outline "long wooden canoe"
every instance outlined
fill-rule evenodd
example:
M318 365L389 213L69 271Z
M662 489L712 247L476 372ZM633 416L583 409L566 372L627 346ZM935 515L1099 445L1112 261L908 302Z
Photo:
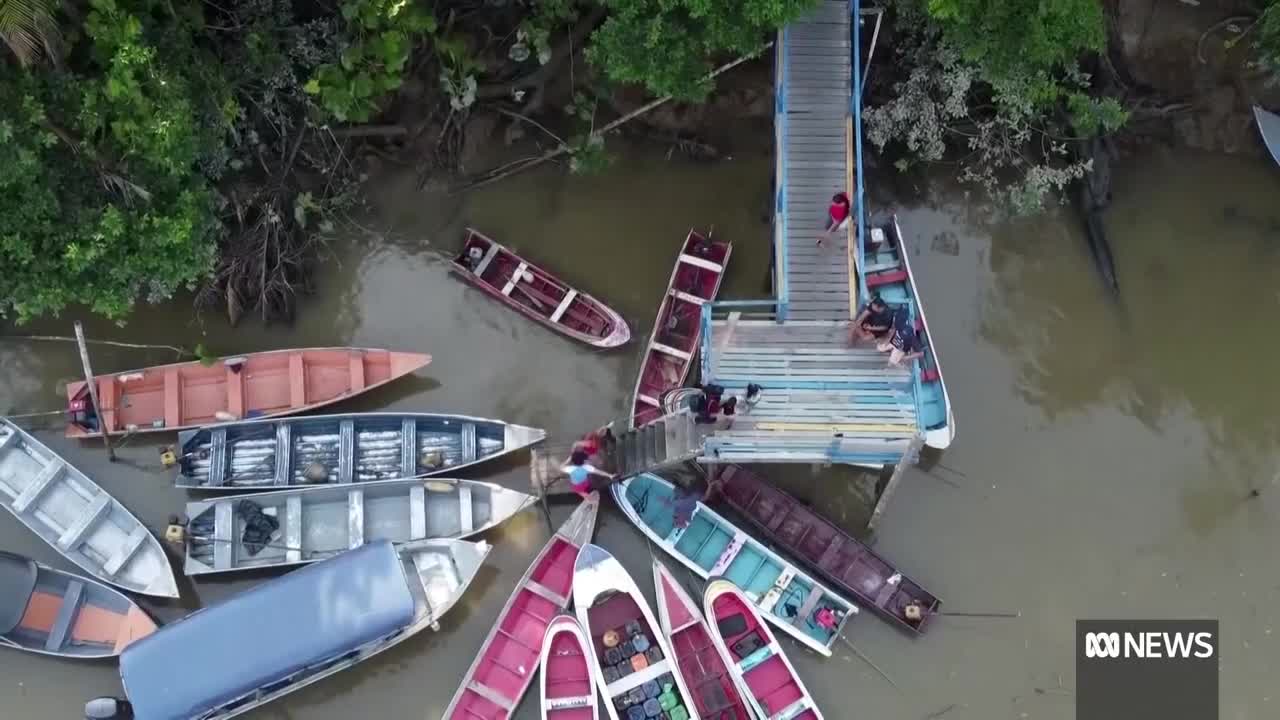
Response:
M700 718L687 687L672 661L673 654L652 610L635 582L618 561L600 546L589 544L577 556L573 579L573 596L575 612L593 648L589 654L594 675L605 699L605 708L611 720L627 720L638 717L655 718L663 711L670 717Z
M824 716L767 624L762 621L754 604L742 590L731 582L722 578L715 578L709 582L704 595L704 610L711 624L713 642L738 683L740 690L753 706L759 717L793 720L823 720Z
M575 562L581 548L590 541L598 515L599 495L594 493L579 505L540 551L509 597L442 717L446 720L510 720L538 670L541 642L552 619L570 604Z
M72 658L105 658L117 656L130 644L154 632L157 625L139 606L122 593L97 581L51 568L15 554L0 551L0 645L36 653Z
M599 720L598 696L589 662L590 641L572 614L564 613L554 618L548 626L543 642L539 663L541 667L541 720Z
M460 255L452 260L451 267L463 279L499 302L563 335L598 348L615 348L630 341L630 330L621 315L597 299L568 285L549 272L475 230L469 228ZM479 260L472 261L472 254L479 256Z
M427 628L438 629L440 620L466 591L491 549L488 543L438 539L420 541L395 549L387 542L372 543L271 580L171 624L126 649L120 660L121 679L136 718L224 720L244 713L332 675L399 644ZM196 657L218 672L196 672L182 658Z
M110 434L183 430L217 422L278 416L312 410L380 386L428 365L430 355L363 348L336 347L267 351L226 358L207 365L193 361L96 376L97 392L102 408L94 409L87 385L83 381L69 382L67 437L93 437L105 430Z
M731 243L711 240L691 229L682 245L666 291L660 304L655 323L646 348L633 397L632 424L640 426L663 415L660 399L665 391L682 386L687 378L698 350L701 333L701 305L715 299L721 284L732 249Z
M813 510L748 470L736 465L712 466L711 482L716 495L762 531L769 540L800 560L817 574L900 628L916 634L922 633L940 607L941 601L868 547Z
M309 563L330 557L367 543L388 539L397 545L433 538L462 539L492 528L534 504L534 497L489 482L447 479L409 479L291 489L272 492L226 496L186 504L188 535L184 572L188 576ZM257 524L275 525L269 538L245 529L251 518Z
M658 615L662 632L671 642L676 667L690 690L699 713L702 717L717 720L755 720L755 716L739 690L737 684L714 645L711 634L699 605L686 592L672 572L655 558L652 562Z
M20 521L66 557L95 578L132 592L160 597L179 597L175 576L159 540L137 518L99 486L29 434L7 420L0 419L0 503Z
M611 485L615 500L626 516L650 539L701 578L724 576L742 588L765 618L806 646L828 658L832 653L832 646L849 619L858 612L858 608L823 585L703 504L693 495L678 491L670 482L654 474L642 474ZM825 625L816 621L818 617L834 618L835 625Z
M456 471L482 461L494 459L544 440L545 430L494 420L466 416L419 413L362 413L226 423L182 432L179 436L180 466L176 486L213 491L235 491L333 483L337 484L421 477Z

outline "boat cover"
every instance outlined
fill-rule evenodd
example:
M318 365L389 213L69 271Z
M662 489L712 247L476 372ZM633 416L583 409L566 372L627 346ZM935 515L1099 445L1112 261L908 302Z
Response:
M123 686L139 720L187 720L260 688L407 627L414 620L414 601L400 559L390 542L384 540L363 546L275 579L167 626L127 648L119 660Z
M14 629L22 619L36 584L38 571L35 563L31 560L7 553L0 552L0 635L6 634Z

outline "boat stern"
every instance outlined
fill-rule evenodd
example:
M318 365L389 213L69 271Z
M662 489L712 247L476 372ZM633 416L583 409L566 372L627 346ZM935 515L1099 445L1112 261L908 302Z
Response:
M613 330L608 335L592 344L603 349L610 349L622 346L631 340L631 332L629 327L625 320L615 314L613 318L614 322Z
M534 496L515 490L507 488L495 484L491 486L490 505L491 520L489 527L495 526L530 507L537 501Z

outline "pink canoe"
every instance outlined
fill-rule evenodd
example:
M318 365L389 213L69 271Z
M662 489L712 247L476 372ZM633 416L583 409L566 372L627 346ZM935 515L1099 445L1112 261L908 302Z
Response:
M546 720L598 720L599 715L597 695L587 655L589 642L573 615L563 614L553 619L547 629L543 643L540 663L542 670L541 676L542 718Z
M97 437L105 429L107 433L174 431L220 422L279 416L311 410L373 389L428 365L431 355L352 347L338 347L267 351L225 358L208 365L195 361L96 376L99 409L94 407L85 381L69 382L67 437Z
M714 300L719 290L732 249L730 243L711 240L691 229L682 246L657 315L637 380L633 401L633 425L638 427L664 415L660 400L665 391L681 387L688 376L698 349L701 332L701 306Z
M709 629L698 606L664 564L654 559L653 570L658 613L661 630L671 643L677 669L690 691L699 714L705 720L755 720L712 640Z
M570 286L542 268L519 256L504 246L472 229L468 229L461 254L451 261L452 269L466 281L496 300L561 334L598 348L617 347L630 341L630 329L618 313L595 298Z
M704 610L712 625L712 639L742 692L760 717L769 718L781 717L790 720L823 720L823 715L769 628L757 614L751 603L734 584L718 577L708 584L704 597Z
M569 606L574 569L580 548L590 541L595 525L599 504L599 495L594 493L581 503L538 554L500 613L493 629L484 642L443 716L443 720L506 720L512 717L538 669L544 639L551 621Z

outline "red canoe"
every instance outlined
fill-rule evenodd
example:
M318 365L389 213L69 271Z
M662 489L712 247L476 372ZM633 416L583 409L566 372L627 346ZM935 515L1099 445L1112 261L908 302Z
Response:
M707 585L704 596L704 609L713 626L712 639L739 686L761 718L786 718L790 720L823 720L824 716L770 630L738 587L723 578L716 578Z
M210 365L195 361L96 376L98 397L103 407L95 412L85 381L69 382L67 437L99 437L104 425L108 433L174 431L220 422L285 415L311 410L373 389L428 365L431 355L349 347L267 351L225 358Z
M916 634L922 633L932 617L939 611L940 600L875 553L872 549L794 498L741 466L712 466L712 481L719 497L763 531L765 537L810 567L814 572L832 583L834 589L847 592L862 605L871 608L900 628Z
M730 243L713 241L691 229L683 244L658 313L637 381L633 402L633 425L640 426L663 415L660 399L665 391L683 386L698 349L701 332L701 306L716 297L732 250Z
M506 720L512 716L538 670L542 644L551 620L566 609L570 602L574 567L580 548L591 540L599 505L598 493L580 504L539 553L514 590L465 676L443 716L443 720Z
M587 654L590 644L581 627L572 614L562 614L553 619L547 629L542 648L541 661L542 719L547 720L599 720L598 703L596 690Z
M568 337L599 348L613 348L630 341L630 329L619 314L592 296L574 289L545 270L515 254L511 250L473 229L468 229L461 253L451 261L452 269L468 282L492 297L534 320Z
M672 645L676 666L692 695L699 714L704 720L754 720L754 716L748 708L713 642L707 625L698 606L664 565L656 559L652 562L659 619L662 631Z

